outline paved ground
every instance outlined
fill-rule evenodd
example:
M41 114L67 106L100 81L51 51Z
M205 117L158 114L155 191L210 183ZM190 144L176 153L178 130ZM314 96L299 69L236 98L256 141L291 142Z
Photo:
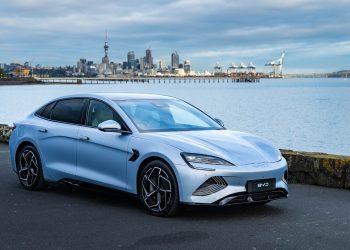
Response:
M290 185L290 198L273 202L263 207L246 206L221 208L186 208L175 218L159 218L150 216L143 211L138 201L129 196L118 193L83 189L61 184L53 186L45 191L33 192L23 190L18 182L15 174L10 170L7 145L0 144L0 249L119 249L220 249L350 249L350 191L303 185Z

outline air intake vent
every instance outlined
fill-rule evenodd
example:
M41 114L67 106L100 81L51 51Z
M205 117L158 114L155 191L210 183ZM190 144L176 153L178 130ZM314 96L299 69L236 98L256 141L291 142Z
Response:
M221 177L215 176L210 178L201 185L193 194L195 196L206 196L217 192L225 188L227 185L226 181Z

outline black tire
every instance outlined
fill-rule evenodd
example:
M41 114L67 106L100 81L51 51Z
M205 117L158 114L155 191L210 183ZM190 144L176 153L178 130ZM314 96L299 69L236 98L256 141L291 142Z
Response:
M179 194L177 182L176 178L174 174L168 165L164 162L160 160L156 160L147 164L142 170L139 176L138 185L138 194L143 205L149 213L155 216L165 217L174 215L178 211L179 203Z
M21 149L17 157L16 162L17 173L19 181L25 190L41 190L46 187L46 183L43 177L43 174L41 160L38 152L35 147L31 146L32 145L28 145Z

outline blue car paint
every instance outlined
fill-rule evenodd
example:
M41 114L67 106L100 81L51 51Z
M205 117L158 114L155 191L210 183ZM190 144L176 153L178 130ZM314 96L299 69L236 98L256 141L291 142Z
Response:
M245 133L227 130L178 131L168 132L155 132L143 133L139 132L131 120L115 102L115 98L128 100L133 98L154 99L165 99L173 97L153 95L123 94L87 94L83 95L72 95L55 99L83 97L100 100L111 106L120 116L132 132L132 134L120 134L100 131L96 128L91 128L80 125L74 125L46 120L36 116L34 111L24 121L16 122L17 127L13 132L10 139L10 150L13 169L16 173L16 152L21 142L30 142L37 148L42 162L44 177L46 181L58 181L66 178L84 181L132 193L137 194L137 174L142 162L150 157L157 157L166 161L173 171L176 177L178 185L180 203L210 204L235 193L246 191L246 182L250 180L276 178L276 188L281 188L288 192L288 185L283 179L283 175L288 168L285 160L277 149L264 139ZM216 156L235 164L235 166L227 166L200 164L193 164L197 167L209 170L202 170L191 168L181 156L182 152L193 153ZM205 196L193 196L193 192L204 182L212 176L222 176L228 184L227 187L215 193ZM138 149L140 156L136 161L129 161L134 149ZM87 141L80 140L81 136L87 136L91 139ZM40 133L41 129L47 129L47 133Z

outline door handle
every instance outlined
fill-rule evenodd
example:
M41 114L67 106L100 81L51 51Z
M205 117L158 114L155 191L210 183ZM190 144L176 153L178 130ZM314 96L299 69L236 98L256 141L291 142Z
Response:
M43 128L39 128L41 129L38 129L38 131L43 133L47 133L47 129Z
M90 140L90 138L86 136L80 136L80 140L82 140L86 141Z

